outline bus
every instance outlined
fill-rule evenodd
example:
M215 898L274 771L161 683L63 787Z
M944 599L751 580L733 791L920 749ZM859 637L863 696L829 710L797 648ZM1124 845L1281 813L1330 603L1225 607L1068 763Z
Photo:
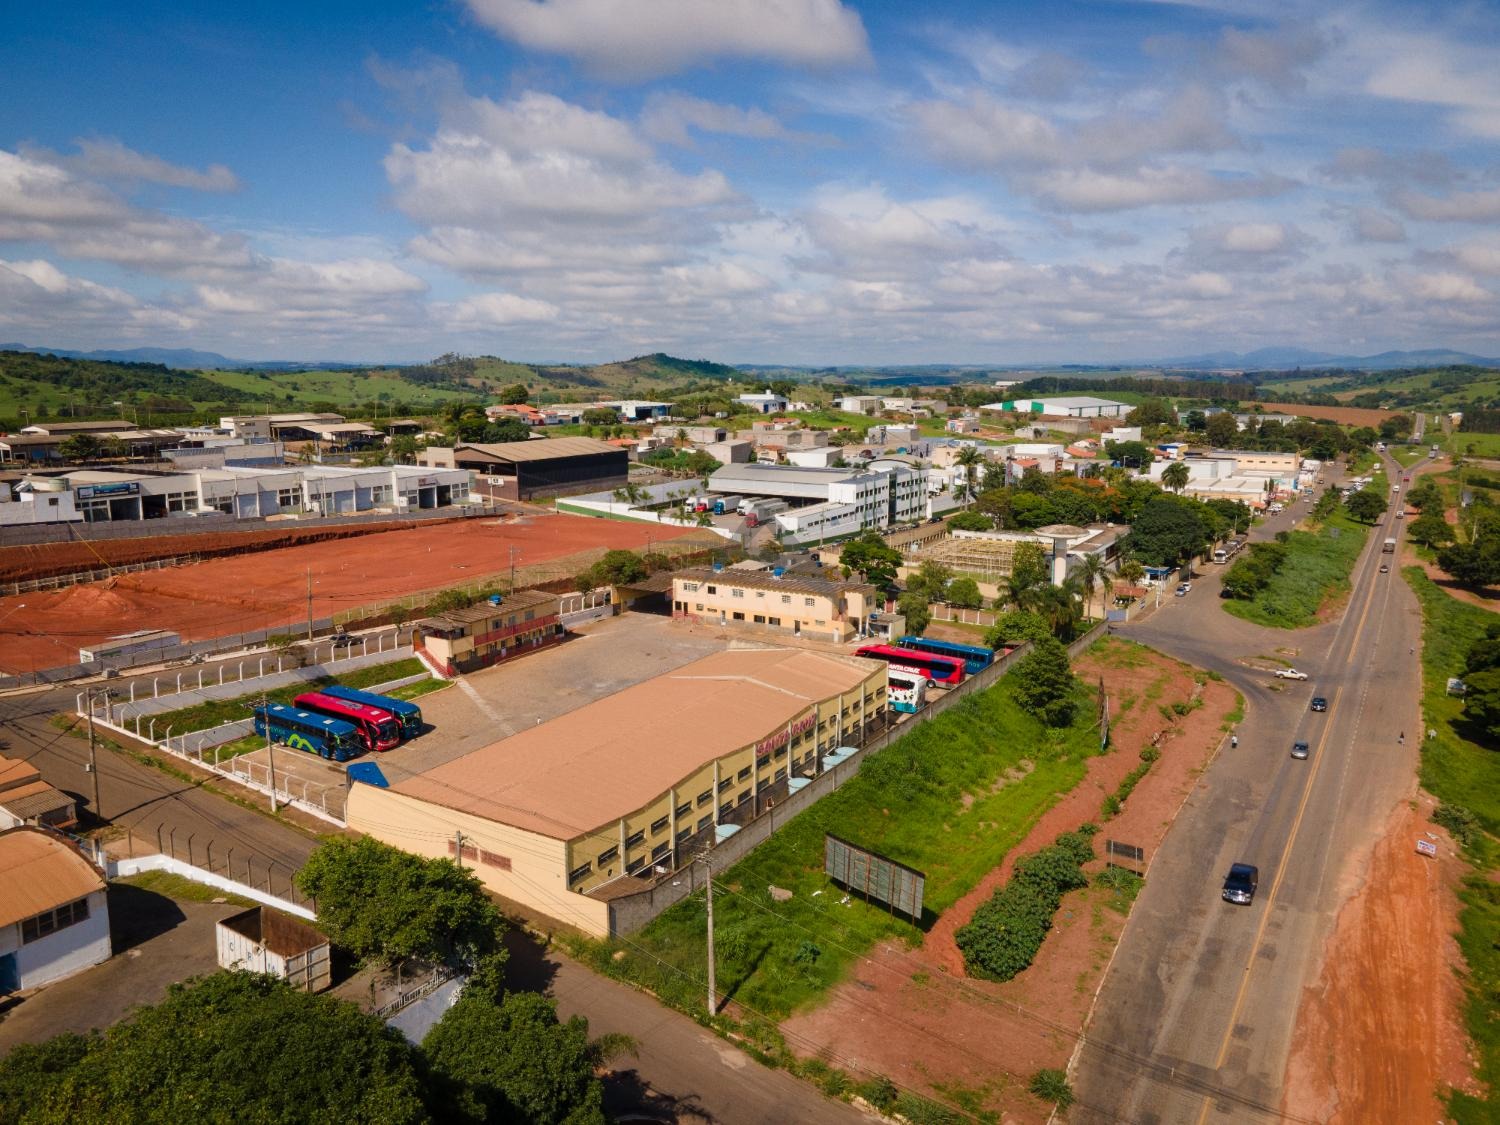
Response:
M291 748L317 754L322 758L345 762L361 753L363 746L358 730L351 724L338 719L306 711L282 703L273 703L266 707L256 706L253 710L255 732Z
M896 668L922 676L928 685L939 683L957 684L962 681L964 674L964 663L960 659L924 653L909 649L879 644L860 647L854 655L867 658L885 661Z
M928 654L950 657L964 661L964 670L967 675L977 674L993 664L994 652L989 648L915 636L902 636L896 644L901 648L909 649Z
M322 694L344 701L367 704L390 712L400 723L402 740L410 739L423 731L423 719L420 707L414 703L363 690L350 688L340 685L331 685L321 689Z
M888 706L893 711L907 713L916 713L925 705L927 681L923 676L891 666L888 671Z
M370 751L384 751L394 747L400 742L400 723L389 710L363 703L348 701L317 691L299 694L293 701L296 707L345 721L356 728L365 748Z

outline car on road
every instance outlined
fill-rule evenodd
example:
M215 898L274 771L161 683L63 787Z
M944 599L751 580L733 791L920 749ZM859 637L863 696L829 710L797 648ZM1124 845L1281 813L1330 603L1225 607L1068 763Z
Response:
M1408 474L1403 477L1403 482L1407 482L1409 483L1411 478Z
M1175 596L1182 597L1187 595L1191 589L1191 583L1187 582L1181 582L1175 590Z
M1222 898L1229 902L1242 905L1250 905L1258 887L1258 870L1257 866L1241 863L1235 863L1231 867L1223 885Z
M342 632L331 635L329 640L333 647L349 647L358 643L358 638L353 635L346 632Z
M1326 712L1328 709L1328 703L1325 697L1313 697L1310 706L1311 711L1316 712Z
M1291 750L1291 757L1300 760L1306 760L1309 756L1310 748L1308 742L1299 740L1293 742Z
M1393 484L1391 490L1394 493L1399 493L1400 489L1400 484Z
M1389 573L1389 565L1382 563L1379 568L1379 573L1386 574L1384 573Z
M1309 677L1309 675L1294 668L1275 669L1274 675L1279 678L1293 680L1306 681Z

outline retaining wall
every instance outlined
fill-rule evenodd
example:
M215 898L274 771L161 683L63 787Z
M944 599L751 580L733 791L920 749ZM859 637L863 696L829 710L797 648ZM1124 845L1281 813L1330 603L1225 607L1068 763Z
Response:
M165 871L266 905L309 921L316 921L316 915L311 909L237 881L163 854L108 861L107 874L113 879L150 871Z

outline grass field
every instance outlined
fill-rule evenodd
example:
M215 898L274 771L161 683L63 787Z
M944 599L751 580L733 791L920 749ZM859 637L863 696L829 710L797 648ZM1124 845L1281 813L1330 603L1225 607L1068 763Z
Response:
M1086 759L1098 751L1090 700L1080 687L1080 719L1070 730L1050 731L1019 708L1008 679L917 728L866 762L855 778L802 813L741 862L715 876L715 906L719 988L754 1014L776 1020L822 995L879 939L918 943L922 932L908 921L842 893L823 873L824 834L831 832L926 873L926 914L938 916L1002 861L1040 815L1084 776ZM706 906L699 894L673 907L635 936L611 942L577 941L577 951L600 971L644 985L672 1005L693 1013L703 1010ZM790 900L778 903L769 894L771 886L791 892Z
M1352 519L1340 509L1316 530L1299 530L1289 533L1287 557L1268 585L1251 600L1224 599L1221 604L1227 613L1258 624L1279 628L1301 628L1317 624L1319 611L1328 600L1344 595L1350 589L1350 574L1371 528ZM1377 475L1371 488L1383 489L1384 477Z
M1466 989L1466 1025L1476 1048L1478 1078L1491 1090L1500 1088L1500 1012L1494 1000L1500 993L1500 885L1494 878L1500 865L1500 752L1480 746L1466 738L1462 701L1446 694L1447 679L1462 674L1468 649L1500 615L1452 599L1417 567L1406 567L1402 573L1420 600L1423 614L1423 710L1426 727L1436 733L1422 743L1421 785L1445 804L1467 809L1481 828L1466 850L1475 872L1465 881L1459 943L1469 968ZM1493 1102L1454 1092L1449 1099L1449 1112L1464 1125L1495 1121Z
M207 729L250 716L252 706L260 701L260 693L256 693L223 700L214 700L155 715L157 730L172 729L175 734ZM368 667L271 690L265 694L270 702L289 703L298 695L336 682L347 687L359 689L426 672L420 660L413 658ZM389 694L395 698L410 699L447 686L443 681L428 679L392 690Z
M300 372L263 372L217 371L206 372L205 377L228 388L231 396L235 393L263 398L268 394L287 403L321 401L344 405L389 400L434 406L456 400L476 401L480 396L478 390L460 391L449 388L423 386L403 379L391 371L362 372L335 370L316 370Z
M1456 456L1485 458L1500 458L1500 434L1456 432L1448 436L1444 444L1449 451Z

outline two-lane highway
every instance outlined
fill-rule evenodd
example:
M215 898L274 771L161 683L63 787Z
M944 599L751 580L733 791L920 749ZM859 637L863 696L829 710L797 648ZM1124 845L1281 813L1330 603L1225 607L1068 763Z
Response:
M1129 633L1143 642L1226 676L1247 698L1239 748L1222 753L1202 780L1155 859L1124 936L1075 1067L1081 1106L1073 1115L1079 1121L1187 1122L1278 1119L1281 1088L1303 986L1316 978L1326 937L1348 889L1340 880L1348 861L1367 853L1394 804L1412 792L1416 765L1419 619L1414 599L1396 571L1380 574L1382 541L1401 530L1392 510L1374 530L1354 570L1349 604L1338 624L1292 633L1249 625L1218 610L1216 575ZM1259 891L1250 907L1231 905L1219 896L1224 875L1234 861L1259 867ZM1306 683L1281 681L1242 663L1296 645L1298 667L1313 674ZM1289 750L1296 739L1310 743L1309 759L1293 759ZM1326 714L1309 710L1314 695L1329 700ZM1400 481L1400 466L1388 464L1391 480Z

